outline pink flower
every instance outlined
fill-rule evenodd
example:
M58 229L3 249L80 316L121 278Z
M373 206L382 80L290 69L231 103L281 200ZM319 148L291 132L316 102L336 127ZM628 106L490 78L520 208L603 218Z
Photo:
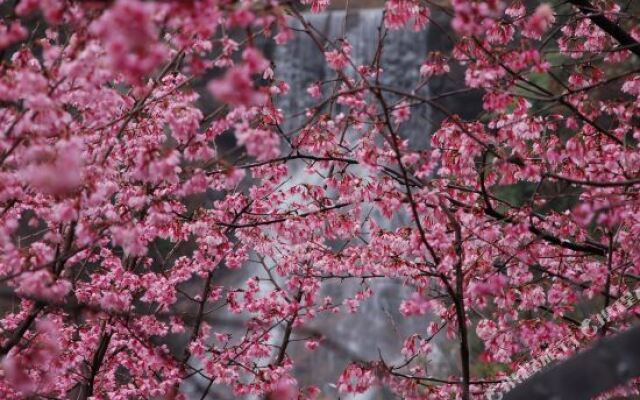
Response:
M63 17L66 6L64 0L21 0L16 9L16 14L23 16L27 15L35 11L39 8L47 21L52 24L59 24L63 21Z
M501 292L503 288L508 284L508 278L503 274L499 273L495 273L485 280L481 281L473 282L469 287L469 291L475 296L494 296Z
M640 99L640 75L636 75L627 79L622 86L621 90L626 93L633 95Z
M134 0L117 0L115 5L108 10L93 26L93 31L104 43L114 70L123 74L131 84L138 83L143 77L151 72L167 58L168 50L158 40L158 33L153 20L155 5L151 3Z
M255 20L255 16L253 12L246 7L239 8L229 15L228 25L233 27L246 28L252 24Z
M33 146L26 152L24 161L25 163L20 174L23 180L29 184L32 189L48 194L55 194L59 195L68 194L80 186L83 182L83 156L82 151L83 145L79 139L71 140L60 140L53 146Z
M307 93L313 98L320 98L322 95L321 89L321 85L318 83L314 83L307 88Z
M430 14L430 10L414 0L390 0L385 3L385 17L384 22L386 27L390 29L399 29L403 27L413 18L414 22L412 27L414 31L418 31L424 29L428 21Z
M42 319L37 322L36 327L37 335L33 336L31 346L23 351L19 352L11 352L2 361L2 367L6 381L16 390L22 394L27 396L32 394L40 387L50 384L57 378L58 370L56 363L59 356L62 351L59 330L55 323L48 319Z
M494 18L497 18L504 6L504 2L500 0L485 0L481 1L475 0L452 0L455 16L452 22L452 26L459 34L463 35L482 34L486 28L494 23Z
M0 50L4 49L15 43L25 39L28 35L28 31L18 21L14 21L8 26L0 23Z
M403 101L396 106L395 106L392 112L392 115L396 124L399 124L408 120L409 120L411 114L411 110L409 104L405 101Z
M280 142L278 135L270 130L262 129L252 129L243 126L236 129L235 134L239 145L245 146L248 154L255 157L259 160L265 160L275 158L278 154Z
M269 400L294 400L298 399L298 387L297 383L295 379L290 377L283 377L274 385L272 390L268 393L267 398Z
M126 254L134 256L140 256L145 255L147 251L146 242L144 238L144 231L142 227L135 225L137 226L119 227L114 226L111 229L114 244L122 246Z
M446 59L440 54L436 52L430 54L428 59L421 65L420 70L420 75L424 78L431 78L429 77L445 74L450 72L450 68L448 64Z
M547 3L543 3L538 6L532 16L527 19L523 29L522 34L527 37L536 39L540 39L545 31L552 25L555 20L554 12L551 6Z
M345 39L342 44L340 48L330 51L324 53L326 58L327 62L332 69L337 70L341 70L345 68L348 63L352 48Z
M343 303L346 307L349 313L356 313L358 310L361 302L356 299L351 298L349 299L345 299Z
M403 301L400 306L400 312L405 316L417 316L424 315L430 310L429 302L424 299L421 295L417 293L413 293L410 299Z
M228 70L222 78L210 81L207 87L210 93L218 100L236 106L242 105L249 106L263 105L268 100L267 95L255 89L251 76L251 72L249 68L245 66L234 66Z
M523 4L519 1L515 1L506 8L505 13L507 15L514 19L516 19L520 18L524 16L526 12L526 9Z
M398 29L404 26L412 16L414 10L418 8L418 4L411 0L390 0L385 3L385 26L390 29Z
M310 339L305 342L305 346L308 350L313 351L318 348L319 344L319 341Z
M48 271L41 269L34 272L28 272L23 274L18 279L18 284L17 291L26 296L37 299L55 302L61 302L71 289L71 283L64 279L55 279Z
M260 51L252 47L247 47L244 51L242 55L243 60L250 74L260 74L268 68L269 68L270 64L263 56Z
M302 0L302 4L311 4L311 9L313 13L319 13L327 9L330 4L330 0Z
M373 371L356 364L350 364L343 372L339 379L339 383L338 388L340 392L347 393L363 393L376 384L375 376Z
M431 348L427 340L422 340L419 334L415 334L410 336L405 340L401 350L401 354L407 358L412 357L419 353L425 354L429 352Z

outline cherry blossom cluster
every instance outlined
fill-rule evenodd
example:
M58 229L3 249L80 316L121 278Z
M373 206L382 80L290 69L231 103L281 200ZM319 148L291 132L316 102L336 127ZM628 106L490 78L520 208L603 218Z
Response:
M579 321L608 307L639 286L640 254L636 239L640 229L640 70L640 8L613 0L572 1L529 7L522 1L453 0L445 7L439 1L393 0L386 1L375 54L395 45L386 33L404 29L441 34L452 50L431 52L415 62L416 83L408 89L385 84L385 57L355 61L353 45L346 37L326 38L307 16L328 9L329 0L294 2L271 0L108 1L22 0L0 4L10 10L0 22L0 296L4 299L0 323L0 398L46 398L111 399L150 398L177 399L216 397L215 391L274 399L320 398L323 389L298 382L292 343L303 341L302 351L343 351L339 338L313 324L323 315L356 313L375 293L377 280L399 280L414 293L402 301L398 312L406 318L429 317L431 322L403 341L396 358L363 359L355 355L334 384L341 394L356 394L383 387L404 399L473 399L501 390L511 376L565 337L574 337L579 349L628 328L638 317L639 305L628 307L599 325L594 335L583 333ZM264 45L283 46L296 35L308 36L331 72L297 94L282 80ZM409 142L413 110L425 106L441 117L425 149ZM445 100L470 91L482 97L476 118L464 118ZM433 369L435 343L453 348L457 365L447 372ZM349 279L357 289L343 300L326 295L325 285ZM441 79L459 82L459 89L443 93L422 90ZM636 380L601 396L605 398L640 394ZM306 99L302 110L283 110L282 101L289 95ZM238 272L240 283L224 279L224 274Z

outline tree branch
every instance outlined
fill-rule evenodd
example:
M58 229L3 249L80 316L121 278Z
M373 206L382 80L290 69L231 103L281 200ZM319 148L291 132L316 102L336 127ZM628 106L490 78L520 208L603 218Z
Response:
M607 18L600 10L596 8L587 0L569 0L569 2L575 6L584 14L596 25L617 41L628 50L640 58L640 43L635 40L629 33L624 30L617 24Z

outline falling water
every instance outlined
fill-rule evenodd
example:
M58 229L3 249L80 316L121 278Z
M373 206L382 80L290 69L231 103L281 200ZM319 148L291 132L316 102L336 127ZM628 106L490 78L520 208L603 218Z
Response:
M335 382L341 371L354 357L369 361L379 360L381 353L388 363L400 362L400 348L405 337L417 332L424 332L428 322L428 318L404 318L398 311L400 302L411 294L412 290L404 286L401 282L390 279L382 279L370 284L375 294L362 304L357 313L318 317L313 326L333 341L340 342L341 352L331 346L321 347L313 353L304 351L300 342L294 344L291 348L296 367L296 376L301 385L317 384L326 396L338 398L337 390L328 382ZM334 79L336 73L327 67L322 53L305 33L299 31L287 45L276 48L273 57L277 67L276 76L290 84L290 93L278 99L278 105L287 116L295 115L313 104L313 100L306 94L306 88L314 82ZM355 65L370 65L375 55L378 42L382 9L362 9L351 11L330 11L319 14L304 14L305 19L330 41L346 37L352 47L352 60ZM410 91L419 81L419 67L427 52L427 33L400 30L389 32L386 40L390 45L382 52L383 84ZM407 139L414 150L428 146L430 129L428 108L412 109L412 119L403 125L400 134ZM359 289L359 282L347 279L343 282L325 283L322 294L331 296L335 304L352 295ZM302 182L320 184L319 178L306 174L302 162L293 165L291 185ZM411 224L411 219L405 215L399 215L392 221L386 221L373 214L380 224L389 228ZM444 358L436 347L430 366L442 366ZM387 398L384 392L374 393L370 391L366 397ZM290 128L301 122L291 117L287 124ZM292 20L292 26L300 29L300 24ZM424 87L422 94L428 96L428 87Z
M277 68L276 75L290 85L290 94L278 100L278 105L285 111L285 115L292 115L313 104L305 89L314 82L333 79L337 74L328 67L323 55L311 38L302 32L297 32L294 38L285 46L278 46L273 55ZM382 16L382 9L361 9L348 12L337 10L316 14L305 14L304 18L326 38L334 43L336 39L346 38L352 47L351 59L355 65L371 65L376 53ZM380 83L409 91L416 86L419 80L419 67L421 62L427 56L427 31L415 32L407 29L388 31L381 59L383 70ZM419 107L412 110L412 120L402 125L401 134L408 139L413 149L427 147L430 128L429 120L430 116L428 107ZM300 23L292 20L292 27L300 29ZM427 96L429 88L425 87L422 94ZM300 122L290 118L288 123Z

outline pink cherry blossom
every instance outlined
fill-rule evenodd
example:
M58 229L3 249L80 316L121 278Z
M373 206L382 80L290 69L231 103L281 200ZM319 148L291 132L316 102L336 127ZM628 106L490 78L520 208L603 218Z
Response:
M448 64L446 59L442 57L442 55L438 53L431 53L428 58L420 67L420 75L425 78L429 78L433 76L445 74L450 72L450 68Z
M210 92L217 100L228 103L232 105L243 105L247 106L264 104L267 100L267 96L259 90L255 88L252 77L251 69L246 66L234 66L227 71L223 78L212 80L207 86Z
M313 13L317 13L321 12L325 10L329 7L330 3L330 0L303 0L302 3L305 4L311 4L311 9Z
M113 7L106 12L94 25L93 29L96 34L103 42L114 70L121 71L132 84L151 72L167 59L168 52L165 46L158 41L158 32L152 17L157 8L153 4L134 0L118 0Z
M15 43L25 39L28 34L28 32L19 22L15 21L8 25L0 24L0 50L4 49Z
M411 112L409 105L405 102L402 102L395 107L392 113L395 123L399 124L406 121L410 118Z
M320 84L316 83L314 83L307 88L307 93L313 98L318 98L322 96L321 88Z
M526 21L523 30L523 34L534 39L540 39L542 35L551 25L555 20L554 14L553 10L549 4L545 3L538 6L534 12Z
M326 59L329 66L333 69L338 70L342 70L347 66L349 57L352 49L348 42L346 40L342 42L340 47L334 50L329 51L324 53Z
M637 320L638 305L621 306L616 302L638 292L640 222L638 128L640 81L638 73L639 5L631 1L591 1L592 11L573 1L531 5L526 1L454 0L448 3L388 0L376 12L376 35L358 37L355 4L345 13L316 16L330 7L329 1L280 2L23 0L4 3L0 26L0 274L3 283L0 322L0 398L156 399L219 398L308 399L358 395L419 399L474 399L509 389L509 375L532 375L536 359L550 355L559 360L627 329ZM599 395L598 400L638 396L637 378ZM406 53L407 28L429 43L428 54ZM570 349L552 346L573 337ZM312 59L315 68L298 71ZM305 60L291 59L301 49Z

